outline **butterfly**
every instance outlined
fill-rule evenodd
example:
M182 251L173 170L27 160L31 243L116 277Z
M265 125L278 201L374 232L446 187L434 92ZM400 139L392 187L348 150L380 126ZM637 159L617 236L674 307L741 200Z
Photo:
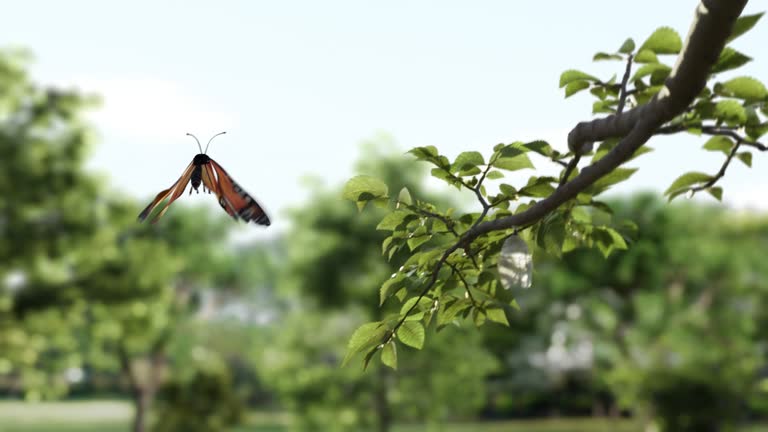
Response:
M220 205L233 219L269 226L271 222L267 215L257 201L253 198L238 184L232 178L221 166L206 154L210 143L215 137L227 133L221 132L210 138L204 152L197 137L189 133L197 142L200 153L196 155L178 180L169 188L158 193L155 198L138 216L138 221L144 221L160 203L168 199L167 203L154 217L150 223L156 223L174 201L180 197L186 187L187 183L191 183L190 195L193 189L198 193L202 182L203 191L213 192L217 197Z

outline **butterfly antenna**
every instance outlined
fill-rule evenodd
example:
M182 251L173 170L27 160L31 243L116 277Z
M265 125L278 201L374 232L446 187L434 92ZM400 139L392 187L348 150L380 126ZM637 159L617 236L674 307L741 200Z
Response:
M212 136L207 144L204 152L203 152L204 154L207 153L208 148L212 140L216 137L223 134L226 134L226 131L225 131L218 133Z
M200 150L201 153L203 153L203 151L200 143L196 136L190 133L186 133L186 135L193 137L196 141Z

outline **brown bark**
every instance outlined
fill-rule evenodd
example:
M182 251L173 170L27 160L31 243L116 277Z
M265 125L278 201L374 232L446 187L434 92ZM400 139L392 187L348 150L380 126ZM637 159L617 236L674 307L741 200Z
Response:
M164 360L159 344L155 346L149 360L148 365L149 370L144 380L139 378L133 362L124 346L120 343L118 347L118 353L122 372L128 381L134 407L134 417L132 423L132 432L145 432L147 429L147 420L151 407L160 384Z

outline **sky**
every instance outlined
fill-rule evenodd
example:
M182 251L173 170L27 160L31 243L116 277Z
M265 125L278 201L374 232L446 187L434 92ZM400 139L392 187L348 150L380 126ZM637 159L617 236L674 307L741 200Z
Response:
M228 131L212 143L209 154L267 209L273 222L270 233L286 229L286 209L299 206L308 196L309 184L340 185L353 174L363 141L390 136L402 152L415 146L434 145L450 157L468 149L489 153L495 144L540 138L563 150L568 132L578 121L591 119L591 98L585 93L565 100L557 82L563 69L577 68L606 78L624 71L621 63L591 63L595 51L615 51L628 36L639 44L659 26L670 26L686 37L697 1L509 1L403 0L377 1L156 1L108 2L92 0L6 2L0 27L1 45L28 48L35 57L30 72L38 82L100 94L103 104L87 116L98 133L88 168L108 176L113 188L148 201L159 191L171 185L199 150L187 132L195 133L204 144L213 133ZM616 191L663 190L680 174L692 170L716 173L723 157L700 149L706 139L676 136L653 139L649 145L656 150L629 164L641 169ZM768 163L758 153L751 170L735 161L722 183L726 205L741 208L768 208L762 192L768 189ZM759 45L768 38L768 22L764 22L734 43L737 49L757 58L738 73L768 80L768 58ZM182 198L191 204L215 200L202 195ZM752 1L744 13L761 12L759 1ZM252 226L252 235L261 236L264 228Z

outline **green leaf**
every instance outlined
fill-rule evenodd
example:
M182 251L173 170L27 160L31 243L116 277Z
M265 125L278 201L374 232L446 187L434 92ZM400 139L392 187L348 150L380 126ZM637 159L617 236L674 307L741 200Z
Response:
M618 51L621 53L625 54L629 54L633 52L635 48L635 42L630 38L629 38L625 40L625 41L621 46Z
M738 18L734 24L731 34L728 38L726 44L733 40L742 35L751 29L759 20L762 16L763 12L751 15L745 15Z
M611 54L603 52L597 52L593 57L593 61L608 60L623 60L623 56L616 54Z
M590 82L585 80L578 81L574 81L567 84L565 88L565 99L581 91L590 87Z
M491 308L486 310L486 315L489 320L509 327L509 323L507 319L506 315L503 309L499 308Z
M370 361L373 357L378 351L379 350L378 346L370 349L369 350L364 357L363 362L363 370L366 370L368 365L369 365Z
M532 281L532 273L533 269L532 256L527 244L519 235L513 235L505 240L498 258L498 270L502 286L508 290L520 288L530 288Z
M635 73L630 80L631 82L635 82L647 76L657 72L663 72L667 74L671 71L670 67L664 64L660 63L649 63L640 67Z
M377 230L386 230L391 231L410 220L417 218L417 216L407 211L401 210L396 210L384 216L384 217L376 227Z
M410 312L413 307L416 313L432 306L432 302L429 298L423 297L419 298L418 296L409 298L402 306L400 312L401 315L404 315L409 312ZM418 306L414 307L417 303L418 301Z
M644 145L636 150L633 154L627 161L632 160L642 155L653 151L653 148L650 147L646 145Z
M361 175L352 178L344 186L342 194L343 198L356 202L360 211L368 201L372 201L387 197L388 189L387 185L380 180L371 176Z
M604 256L607 257L616 249L627 249L626 241L624 239L617 231L609 227L601 226L599 227L595 227L593 231L592 236L599 249Z
M412 154L419 160L426 161L431 163L439 168L446 170L446 171L450 169L450 164L448 160L445 156L439 155L437 149L433 146L426 146L422 147L418 147L411 149L408 153Z
M724 136L715 136L710 139L704 144L703 148L710 151L720 151L726 154L730 152L734 145L733 141L729 138Z
M589 188L589 192L593 195L597 195L610 187L631 177L637 170L637 168L617 168L612 171L598 180Z
M759 139L768 132L768 122L764 122L756 125L749 125L745 128L747 135L755 141Z
M717 87L717 93L723 96L729 97L733 97L747 101L759 101L768 99L768 90L763 83L758 80L751 77L737 77L726 82Z
M593 108L592 110L593 114L604 113L615 113L615 105L617 104L617 100L611 100L601 101L597 101L593 103Z
M374 347L382 343L385 336L388 330L387 329L383 322L370 322L362 325L355 330L348 343L347 352L341 366L345 365L353 356L372 347Z
M740 152L736 154L736 157L749 167L753 166L752 165L752 155L750 152L746 151L744 152Z
M400 192L398 196L398 206L401 202L402 204L411 205L412 203L412 198L410 193L407 187L403 187Z
M391 341L383 346L381 357L382 363L391 368L397 370L397 351L395 341Z
M451 172L467 172L471 170L479 165L484 165L485 163L482 154L476 151L467 151L459 154L456 159L451 168Z
M505 183L501 183L503 184L499 185L499 190L505 195L509 197L514 197L517 193L517 189L512 186Z
M695 184L704 183L712 179L713 178L709 174L698 172L688 172L678 177L670 186L664 193L664 195L670 195L674 193L685 189L690 186ZM672 199L671 195L670 197L670 201Z
M644 42L640 48L640 50L647 49L657 54L675 54L679 53L682 47L682 40L676 31L668 27L660 27L651 34L648 39Z
M519 154L510 157L502 155L495 160L492 165L497 168L512 171L529 168L534 168L533 164L525 153L520 152Z
M446 308L442 309L438 312L437 319L437 325L440 327L448 324L461 312L466 309L471 305L471 301L466 298L461 298L452 303L451 305Z
M496 170L491 170L486 176L487 179L491 180L495 180L499 179L504 178L504 174L500 171Z
M407 152L414 155L417 159L422 160L428 160L438 156L438 152L436 146L431 146L416 147Z
M708 193L718 200L718 201L722 201L722 197L723 191L721 187L711 187L706 189Z
M591 162L594 163L601 159L613 149L619 142L619 138L613 137L614 138L609 138L601 142L594 154L592 158Z
M550 177L539 177L533 176L529 178L527 185L518 191L518 194L533 197L546 197L552 194L555 189L551 183L557 182L557 179Z
M553 150L551 146L546 141L540 140L536 140L522 145L524 147L541 155L547 157L551 157L553 154Z
M415 230L409 238L408 237L407 243L411 251L413 251L423 244L427 242L432 238L431 234L428 234L425 226L421 226Z
M473 309L472 312L472 316L474 324L478 327L482 326L485 322L486 320L486 316L484 312L484 311L477 309Z
M555 257L560 257L562 254L562 248L566 234L564 219L559 215L556 216L540 224L537 236L537 242L539 246Z
M719 120L723 121L732 126L745 124L747 117L746 111L740 103L734 100L723 100L716 103L713 115Z
M425 330L422 324L417 321L404 321L397 331L397 336L402 343L417 349L422 349L425 338Z
M461 182L454 176L449 172L444 169L440 168L433 168L430 173L434 177L445 181L445 182L458 188L460 188Z
M654 52L649 49L642 49L635 55L634 60L635 63L657 63L659 62L658 58Z
M729 70L735 69L751 61L751 58L729 47L725 47L721 53L718 60L712 68L711 73L720 73Z
M588 224L592 222L592 218L589 212L582 206L578 206L571 209L570 214L571 218L575 221L583 223Z
M395 291L402 286L405 279L405 275L399 272L392 277L383 283L380 289L380 305L383 305L387 298L390 296L392 291Z
M599 82L599 79L593 76L583 72L576 70L571 69L563 72L560 77L559 86L561 88L572 82L579 81L588 81Z

